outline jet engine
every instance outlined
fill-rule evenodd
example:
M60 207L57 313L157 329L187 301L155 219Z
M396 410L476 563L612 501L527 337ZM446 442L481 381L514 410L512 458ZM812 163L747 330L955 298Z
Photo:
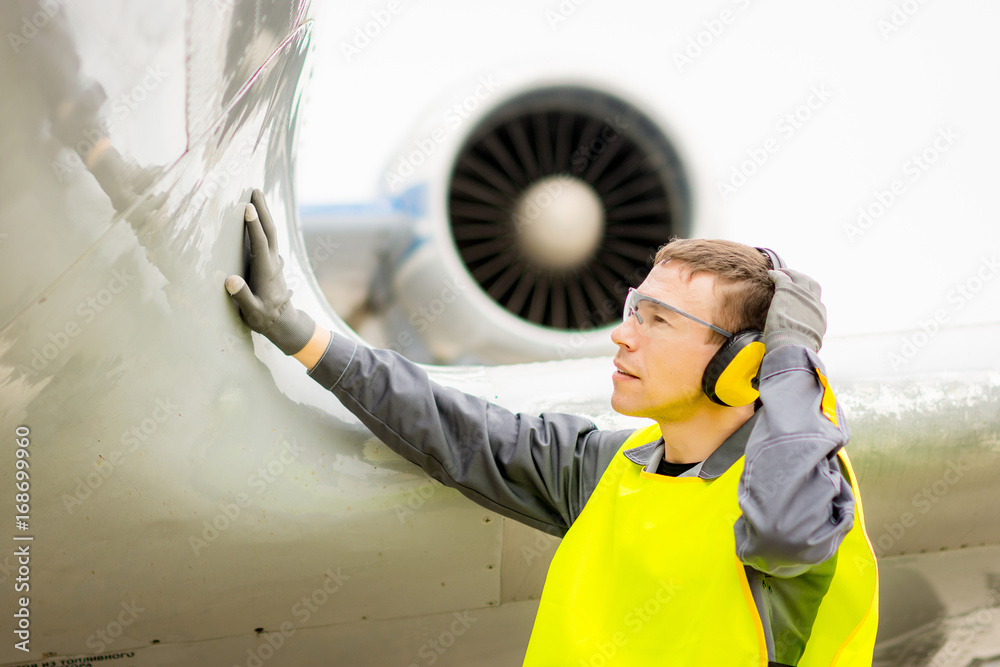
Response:
M590 85L532 85L501 95L484 76L463 97L425 124L386 169L386 185L412 212L404 233L397 234L382 266L384 281L377 280L370 305L384 317L385 345L419 360L443 363L507 363L601 355L614 352L608 331L619 321L627 289L643 281L657 248L671 237L688 233L691 217L691 196L681 154L657 121L636 102Z

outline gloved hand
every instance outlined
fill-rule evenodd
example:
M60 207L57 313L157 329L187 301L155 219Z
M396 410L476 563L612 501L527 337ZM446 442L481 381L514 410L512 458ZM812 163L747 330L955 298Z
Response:
M826 330L826 310L820 299L822 289L814 280L802 273L791 269L769 270L769 276L775 285L775 292L768 311L764 333L765 350L769 352L782 347L793 345L801 345L818 352L822 343L822 338Z
M245 220L250 242L250 263L248 281L237 275L230 275L225 282L226 289L240 307L242 318L252 330L265 336L287 355L292 355L303 349L313 336L316 325L309 315L291 306L292 291L287 288L282 272L283 261L278 253L275 229L261 191L255 189L246 208Z

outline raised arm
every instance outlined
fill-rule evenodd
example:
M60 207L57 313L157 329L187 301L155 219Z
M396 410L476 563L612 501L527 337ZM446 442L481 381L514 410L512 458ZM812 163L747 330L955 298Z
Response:
M516 414L480 398L434 383L423 369L394 352L370 349L318 327L308 315L295 309L281 272L282 262L277 250L273 224L260 191L254 191L245 217L251 245L251 263L248 281L235 274L226 280L226 288L240 307L244 322L310 369L310 376L332 392L384 443L438 480L489 509L555 535L562 535L580 512L605 468L630 431L600 431L588 418L556 413L538 416Z
M374 434L396 452L423 468L428 474L481 505L499 513L555 535L562 535L578 516L600 476L631 431L600 431L585 417L552 412L537 416L512 412L482 399L432 382L422 368L394 352L367 348L335 334L326 353L310 374L321 385L331 390Z
M820 300L819 284L799 272L787 270L769 272L776 286L765 329L765 354L760 375L760 397L763 407L745 450L745 465L739 488L739 501L743 516L735 524L737 554L744 563L766 574L783 577L795 576L831 558L853 524L854 495L837 462L837 453L849 438L849 431L826 380L824 368L817 355L826 328L825 309Z

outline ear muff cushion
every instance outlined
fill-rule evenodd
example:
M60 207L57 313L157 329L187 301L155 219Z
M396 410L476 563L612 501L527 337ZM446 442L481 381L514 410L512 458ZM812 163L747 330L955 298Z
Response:
M733 335L720 349L709 363L703 376L703 389L711 400L719 404L733 407L746 405L756 400L759 394L754 385L765 351L762 332L755 330L744 330Z

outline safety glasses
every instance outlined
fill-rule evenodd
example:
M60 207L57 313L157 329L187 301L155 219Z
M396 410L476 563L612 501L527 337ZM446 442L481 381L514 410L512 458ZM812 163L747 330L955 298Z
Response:
M733 335L729 332L661 301L640 293L634 288L630 288L625 302L623 314L623 322L627 321L630 316L635 315L638 331L644 335L656 338L671 338L671 328L668 317L668 311L683 316L709 328L728 338Z

